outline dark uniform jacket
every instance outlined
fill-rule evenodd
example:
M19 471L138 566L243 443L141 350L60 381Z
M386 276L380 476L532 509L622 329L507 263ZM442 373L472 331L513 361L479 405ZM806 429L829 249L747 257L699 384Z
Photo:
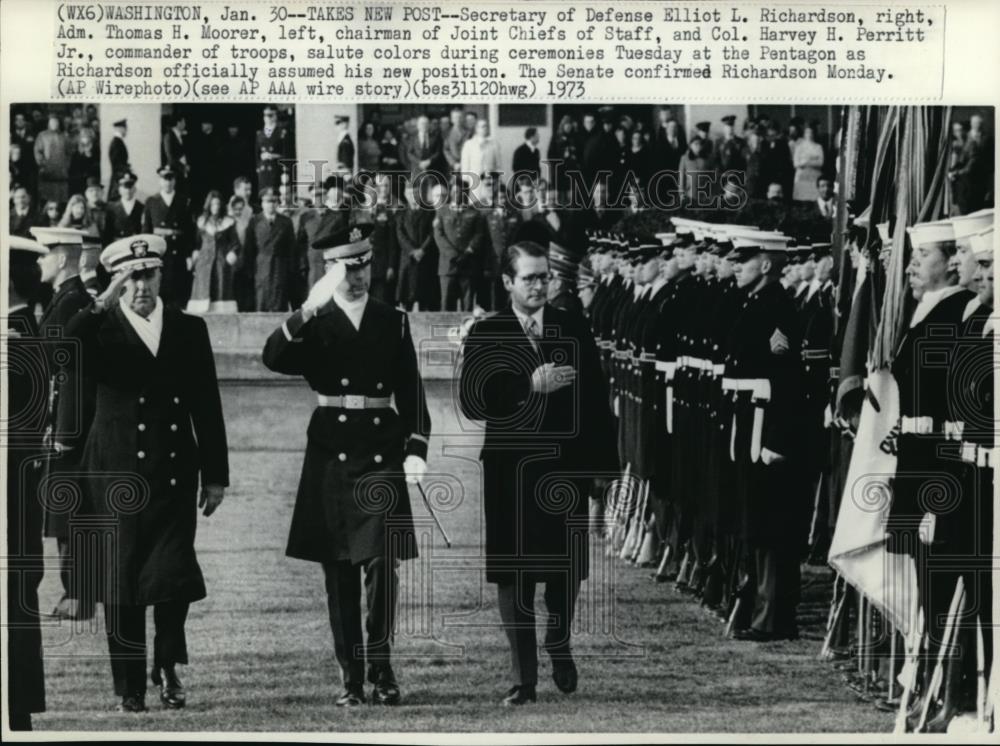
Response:
M7 554L8 663L9 667L8 702L11 712L22 713L44 712L45 697L41 631L38 613L38 587L42 579L41 560L43 553L42 530L42 507L37 497L38 474L34 464L43 451L43 439L47 416L48 365L36 322L29 307L10 312L5 323L9 332L7 352L11 360L20 362L8 368L6 396L8 404L6 498Z
M123 138L116 135L111 138L108 150L108 155L111 168L107 199L109 203L120 199L118 188L118 181L130 169L128 149Z
M338 209L331 209L324 205L315 210L305 213L300 220L297 232L299 274L307 278L307 285L310 289L325 273L322 251L310 251L311 244L321 236L339 233L347 229L351 218L351 209L346 204Z
M527 143L523 143L515 149L513 155L512 168L515 173L526 173L531 175L533 179L538 179L540 174L540 151L539 147L531 148Z
M411 559L417 554L410 503L402 468L404 458L411 454L426 459L431 425L407 314L369 297L358 330L334 301L321 309L320 314L305 322L299 310L268 338L263 351L264 365L277 372L304 377L314 392L329 396L395 397L395 408L348 409L317 406L308 424L308 439L286 552L291 557L323 563L346 559L356 562L391 553L398 559Z
M255 142L255 154L258 191L268 188L277 190L280 184L281 168L281 159L291 157L287 132L283 126L277 124L268 136L263 129L257 131ZM262 160L262 152L278 156L278 158Z
M160 296L167 305L184 306L190 294L191 282L191 275L186 266L186 261L193 249L193 224L191 219L188 200L180 194L175 192L171 204L167 205L161 194L152 195L146 202L142 221L143 232L156 234L164 238L167 246L163 261Z
M134 201L131 211L127 214L119 197L108 209L104 228L105 232L102 238L106 245L116 240L141 233L144 210L144 204L138 200Z
M963 310L973 295L967 291L959 290L937 302L924 318L907 330L892 362L891 371L899 389L899 410L901 418L926 418L929 425L925 433L907 433L902 419L897 444L897 464L895 477L892 481L892 498L886 522L889 551L912 554L916 547L918 526L929 507L922 495L932 489L949 489L954 462L944 457L945 423L952 423L949 402L954 400L954 394L949 389L949 360L962 325Z
M97 599L109 604L150 605L167 601L197 601L207 594L194 549L199 483L229 486L227 440L213 354L205 321L165 306L161 339L155 358L135 332L118 304L106 312L81 311L70 324L70 334L79 340L82 364L78 377L70 378L70 394L60 402L60 422L80 411L89 413L80 468L87 474L82 486L84 522L71 526L71 541L94 540L94 530L104 538L106 551L78 553L75 575L81 593L93 586Z
M620 470L614 444L614 427L598 356L586 319L549 306L544 307L542 338L537 352L510 306L474 325L464 343L459 393L461 409L467 418L486 421L485 439L481 454L483 466L483 501L486 531L486 581L509 582L517 569L537 572L543 579L547 574L572 572L576 578L588 577L587 525L589 480L595 477L613 478ZM573 384L548 395L531 393L531 374L538 365L553 361L574 366L578 374Z
M796 489L796 464L801 458L801 413L802 409L800 335L795 309L780 283L772 282L760 290L743 296L727 341L723 387L733 400L735 432L730 432L731 455L736 465L744 515L744 538L756 546L790 546L804 538L801 534L811 512L812 502L802 490ZM788 350L778 353L772 352L771 339L777 329L788 338ZM765 465L761 456L764 448L786 457L786 461Z
M78 442L82 434L80 420L57 422L60 398L67 390L68 382L66 378L80 362L77 348L73 344L59 345L54 339L68 337L68 325L72 318L92 301L92 296L85 287L82 279L77 275L63 282L45 310L39 322L39 335L45 339L52 340L45 347L49 368L49 425L52 430L52 440L71 447ZM66 537L69 514L56 506L58 498L53 492L51 509L45 510L45 536L50 537ZM57 457L53 456L46 461L46 472L43 479L62 472L74 472L77 464L79 450Z

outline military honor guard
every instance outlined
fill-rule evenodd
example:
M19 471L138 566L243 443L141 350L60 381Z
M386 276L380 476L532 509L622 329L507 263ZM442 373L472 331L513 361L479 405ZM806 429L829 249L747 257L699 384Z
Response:
M178 175L171 166L165 165L157 171L159 178L159 192L149 197L144 208L141 231L154 234L164 239L166 248L161 260L160 280L160 296L167 305L183 308L189 299L192 279L187 262L193 250L193 223L191 218L188 199L177 190Z
M323 566L334 646L344 688L336 705L353 706L365 703L365 678L373 685L372 700L378 704L396 705L402 695L390 660L397 607L397 563L414 558L417 551L407 483L418 483L425 472L431 424L407 314L369 296L372 226L364 225L315 239L312 249L322 254L328 272L314 285L304 305L271 334L262 352L265 365L275 372L304 377L318 398L310 421L307 445L286 552L291 557L319 563ZM362 637L361 593L365 585L367 641Z
M802 408L800 362L801 340L795 310L779 281L787 252L787 237L757 231L733 235L732 261L736 264L736 280L746 293L727 339L723 389L731 397L733 412L730 434L730 456L734 463L742 516L742 537L749 556L749 593L745 596L747 617L735 616L734 633L737 639L764 641L798 638L796 610L799 595L801 546L808 506L796 488L795 463L802 460L799 417Z
M130 170L129 151L125 141L127 134L127 119L123 118L114 122L112 137L108 147L108 156L111 168L107 201L110 203L118 200L120 195L119 187L122 179Z
M475 323L464 342L459 394L461 410L470 420L485 421L486 431L481 457L483 468L483 502L486 530L486 581L497 584L500 615L511 650L513 685L501 702L513 707L536 701L538 677L535 604L536 586L545 584L544 597L549 616L544 646L552 661L552 675L557 688L567 694L577 689L578 673L572 653L571 632L580 582L588 576L588 495L602 493L601 481L618 473L613 426L599 355L585 318L548 305L546 288L551 271L545 246L527 242L510 245L503 264L504 284L512 302L506 309Z
M277 190L281 182L282 167L280 163L282 159L291 157L290 148L290 140L286 128L278 123L277 110L273 105L266 105L263 111L263 127L256 132L255 149L258 194L266 189Z
M578 269L578 263L566 249L551 241L548 248L549 263L551 270L551 276L548 288L548 303L557 308L576 314L583 315L583 308L576 291L576 285Z
M84 236L81 231L70 228L53 228L33 227L30 232L47 250L38 256L41 283L51 285L53 294L39 321L39 336L52 339L65 337L69 321L93 300L80 275ZM44 536L56 539L60 565L60 577L63 593L52 614L60 618L89 618L94 610L71 595L68 535L69 514L58 505L50 503L49 496L43 494L42 499L45 506ZM49 355L48 408L49 420L45 442L48 448L55 448L57 444L79 436L78 428L73 427L71 432L59 433L57 419L60 397L67 389L67 375L78 362L70 349L69 355L63 356ZM77 471L77 454L53 450L44 461L45 473L42 480L60 473Z
M137 199L136 192L137 176L131 172L127 172L120 175L116 182L116 198L111 204L107 211L107 219L105 223L105 232L102 238L105 243L110 243L115 240L137 234L142 231L142 223L144 211L144 204Z
M205 583L194 549L198 507L209 517L222 502L229 479L227 439L212 350L205 321L165 305L159 295L167 240L154 234L140 234L115 241L104 250L100 258L113 280L106 291L73 317L67 333L79 342L80 365L69 378L67 395L60 399L59 418L62 423L85 413L79 468L82 473L80 522L70 521L76 587L103 603L114 689L124 713L144 711L147 685L146 610L152 605L155 631L151 678L166 709L184 708L187 697L176 666L188 663L185 622L190 604L206 597Z

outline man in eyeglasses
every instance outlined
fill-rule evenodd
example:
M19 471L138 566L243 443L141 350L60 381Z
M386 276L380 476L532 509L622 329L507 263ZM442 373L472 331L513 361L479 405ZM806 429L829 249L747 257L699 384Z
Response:
M483 464L483 501L486 525L486 580L497 584L501 618L511 649L514 684L501 702L509 707L535 702L538 669L534 606L536 585L544 583L549 621L544 646L552 661L554 683L563 694L576 691L578 675L571 649L570 633L580 582L588 577L588 494L600 494L603 480L619 473L613 423L596 344L586 319L547 304L547 290L551 275L547 248L527 240L508 247L502 267L504 286L511 298L509 307L474 324L464 344L459 394L461 410L469 419L486 421L486 434L481 456Z

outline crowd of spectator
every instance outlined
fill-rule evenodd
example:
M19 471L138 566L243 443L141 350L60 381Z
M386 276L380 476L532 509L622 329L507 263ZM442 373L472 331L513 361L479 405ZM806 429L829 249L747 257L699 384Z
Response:
M687 132L669 107L656 108L651 123L607 108L561 116L545 149L537 127L525 128L522 143L506 154L491 131L489 120L455 105L444 117L419 114L397 124L384 123L375 108L353 133L348 116L334 118L335 146L322 176L311 190L293 187L294 131L289 108L265 107L252 143L234 123L217 135L214 122L201 118L192 134L183 110L166 118L161 143L158 193L139 201L127 147L128 121L115 121L108 151L110 180L101 184L97 109L92 106L69 108L26 107L12 110L10 234L29 236L32 225L76 227L89 236L83 271L96 275L100 248L118 238L145 230L167 236L175 266L165 269L164 298L193 311L285 311L300 304L324 269L309 245L319 236L362 221L375 225L372 294L411 310L493 310L506 302L497 268L507 244L524 238L560 245L571 254L583 253L587 230L610 230L624 217L665 202L683 207L700 206L701 191L725 196L735 182L743 192L741 205L758 225L793 210L796 224L833 218L836 148L818 124L793 117L786 126L771 118L723 116L717 123L697 122ZM991 202L992 146L979 116L955 125L949 174L953 214L967 213ZM574 186L586 186L582 201Z

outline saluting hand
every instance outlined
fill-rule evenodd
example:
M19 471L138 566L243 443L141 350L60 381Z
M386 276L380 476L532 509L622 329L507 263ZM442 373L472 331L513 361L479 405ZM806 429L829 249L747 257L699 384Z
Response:
M310 318L314 315L324 306L332 300L335 289L340 285L346 275L346 265L337 261L329 271L314 284L306 300L302 305L303 316Z
M549 394L572 384L576 378L576 370L571 366L558 366L553 363L547 363L536 368L532 374L532 388L535 393Z
M225 488L220 485L215 485L209 484L202 487L199 504L199 508L204 508L203 515L207 517L212 515L222 502L224 498Z
M104 292L95 298L94 305L96 312L105 311L118 301L127 275L126 271L119 271L112 276L109 285Z
M766 465L770 465L782 462L786 460L785 456L764 447L761 451L761 461Z

